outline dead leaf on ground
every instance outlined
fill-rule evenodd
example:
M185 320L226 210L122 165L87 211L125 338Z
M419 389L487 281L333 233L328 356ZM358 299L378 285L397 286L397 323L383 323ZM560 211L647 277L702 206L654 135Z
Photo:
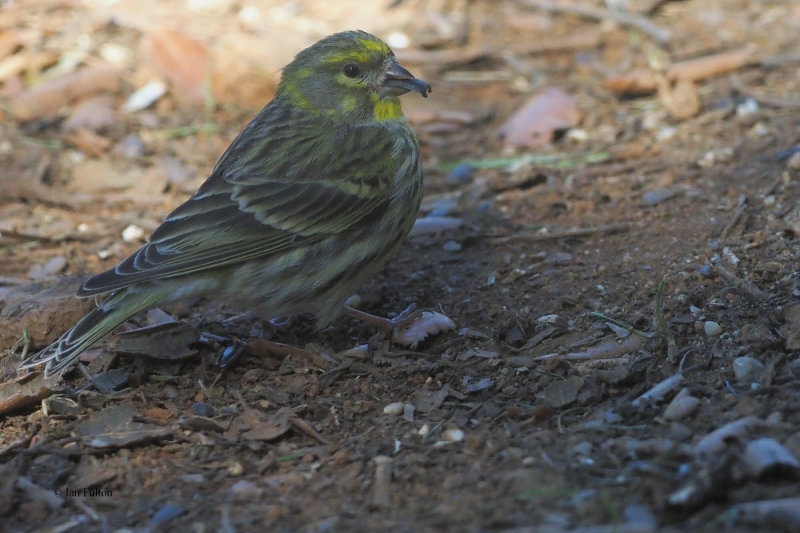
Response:
M459 400L465 400L466 396L446 385L442 389L435 391L419 391L415 394L415 398L413 404L418 411L423 412L429 412L440 407L446 398L450 396L454 397Z
M88 446L92 448L114 448L131 447L171 436L173 432L172 428L137 422L133 420L138 413L134 406L126 403L109 407L97 413L93 414L86 420L75 425L75 434Z
M565 407L572 403L577 397L578 393L583 386L584 380L577 376L571 376L564 380L558 380L553 382L544 389L542 393L542 398L545 403L551 407L556 408L560 408Z
M3 30L0 34L0 60L11 54L21 46L22 42L16 30L10 29L8 30Z
M54 393L40 372L32 376L28 375L18 379L0 383L0 416L13 412L22 410L31 407Z
M210 61L208 51L204 44L180 32L166 28L160 28L150 32L150 52L154 63L164 76L178 89L175 93L178 97L184 98L192 103L200 103L204 101L204 88L210 72Z
M693 117L698 114L701 108L701 101L699 93L694 83L690 79L680 78L672 87L663 76L659 81L658 92L659 99L675 120L684 120Z
M103 91L115 93L119 90L121 74L118 68L104 66L86 67L74 73L68 74L38 85L26 90L16 98L10 102L9 111L17 120L26 121L55 117L63 106L82 96Z
M429 336L438 334L447 331L454 330L456 326L452 319L440 313L425 311L415 321L393 335L392 342L404 346L414 348Z
M240 416L232 421L230 428L225 435L231 438L243 438L248 440L267 441L271 441L281 437L291 428L291 420L295 415L291 409L284 407L275 412L270 414L264 413L256 409L246 407Z
M88 455L82 455L75 472L75 477L73 483L74 488L78 489L102 486L117 477L117 471L109 463L113 464L125 460L118 457L113 457L106 460L101 460L96 457Z
M574 98L558 88L550 87L530 98L525 105L512 115L500 128L499 134L504 137L505 144L515 146L532 147L552 140L555 132L568 129L577 125L581 118L581 114Z
M111 126L115 123L115 117L112 105L112 99L107 95L103 95L86 98L76 104L65 121L62 126L63 130L70 131L85 128L94 132L102 130Z
M27 331L32 341L31 349L41 348L53 341L94 307L93 299L77 298L75 292L82 277L62 278L57 284L50 286L46 284L36 283L16 288L8 293L0 302L0 346L11 346L22 336L23 329Z
M66 136L66 140L80 150L92 156L99 157L107 152L111 145L111 141L89 129L83 127L79 127L68 135Z
M796 304L785 308L783 315L786 322L780 329L780 332L785 339L786 349L788 350L795 351L800 350L800 304Z
M172 360L183 359L195 355L197 350L189 346L199 341L200 333L196 328L181 322L166 322L154 325L127 331L119 334L119 342L115 350L122 353L141 355L159 359Z

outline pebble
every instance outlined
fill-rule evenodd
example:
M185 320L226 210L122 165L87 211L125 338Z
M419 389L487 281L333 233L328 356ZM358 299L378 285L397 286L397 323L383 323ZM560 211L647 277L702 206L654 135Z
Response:
M709 265L703 265L699 270L700 275L704 277L705 278L712 278L714 275L713 267Z
M722 327L718 323L709 320L704 322L703 327L705 334L709 337L715 337L720 335L723 331Z
M443 246L443 250L449 252L456 252L460 251L462 247L460 243L459 243L455 241L451 240L446 242Z
M641 198L641 204L644 206L653 206L658 204L673 197L677 194L676 190L672 188L659 187L659 188L652 189L644 193Z
M738 118L745 118L755 114L759 111L759 105L755 100L751 98L746 98L743 102L736 106L736 114Z
M403 408L403 416L405 420L409 422L413 422L414 418L415 410L415 406L410 403L406 403Z
M123 241L127 242L131 242L136 241L140 239L144 236L144 232L143 228L133 224L126 227L122 232L122 237Z
M115 154L130 159L141 157L145 154L145 145L141 138L136 133L132 133L122 138L115 146L112 151Z
M123 110L129 113L140 111L150 106L166 94L167 90L166 84L158 80L153 80L134 92L123 105Z
M700 404L700 400L697 398L690 395L689 390L684 387L666 407L663 414L664 419L672 421L683 419L692 414Z
M457 208L458 204L455 200L449 199L442 199L438 200L431 205L427 216L439 217L443 216L447 216L451 214Z
M452 428L444 431L443 436L443 440L447 442L459 442L463 441L465 437L465 433L461 430L457 428Z
M794 455L777 441L771 438L760 438L752 441L747 444L742 461L752 478L759 478L766 474L782 472L794 474L800 471L800 463Z
M214 417L216 413L214 407L208 403L202 402L197 402L191 406L191 411L196 415L210 418Z
M800 170L800 152L796 152L788 159L787 164L787 165L790 169L799 170Z
M242 501L246 500L250 500L261 495L261 490L252 482L245 480L239 480L231 486L228 490L229 493L234 499Z
M403 413L405 405L403 402L394 402L385 406L383 409L384 414L391 415L398 415Z
M228 475L232 477L238 477L244 473L244 468L242 464L238 461L233 461L228 465L227 470Z
M28 276L34 279L40 279L55 276L64 270L67 265L67 259L62 256L57 256L52 258L43 265L32 265L28 272Z
M180 505L169 503L157 511L151 520L155 524L164 523L185 513L185 509Z
M764 369L764 364L759 361L758 360L748 356L742 356L733 360L733 369L734 375L738 383L743 384L748 384L757 381Z
M446 179L447 183L463 185L468 183L472 180L474 169L469 163L461 163L454 168L448 175Z

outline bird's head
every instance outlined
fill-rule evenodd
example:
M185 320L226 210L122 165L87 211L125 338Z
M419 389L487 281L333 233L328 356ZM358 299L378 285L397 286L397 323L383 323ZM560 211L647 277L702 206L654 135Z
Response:
M380 39L361 31L349 31L331 35L302 51L284 69L277 97L287 99L293 104L312 113L322 115L334 120L362 121L367 120L393 120L403 117L398 96L414 90L426 98L432 87L424 81L416 78L398 63L391 49Z

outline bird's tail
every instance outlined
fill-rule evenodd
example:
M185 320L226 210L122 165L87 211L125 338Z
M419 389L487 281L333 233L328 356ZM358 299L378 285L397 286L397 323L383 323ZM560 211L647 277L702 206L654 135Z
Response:
M156 304L161 298L161 292L153 289L147 290L131 287L110 294L100 306L87 314L70 329L48 347L29 357L21 363L20 368L28 368L45 364L45 378L61 373L74 362L80 354L133 315Z

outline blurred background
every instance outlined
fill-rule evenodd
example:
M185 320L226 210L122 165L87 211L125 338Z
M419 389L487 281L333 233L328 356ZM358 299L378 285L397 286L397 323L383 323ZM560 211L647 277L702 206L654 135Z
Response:
M0 346L3 350L0 413L15 413L1 421L0 461L12 464L0 485L0 516L22 532L30 516L61 525L77 512L98 529L169 521L180 526L231 531L269 522L285 530L443 530L568 531L685 531L688 526L752 532L776 523L787 531L800 522L793 478L798 472L800 308L797 280L800 227L800 2L773 0L359 0L0 0ZM409 71L433 84L431 97L403 96L403 108L420 141L426 175L425 198L416 231L381 276L359 293L363 309L388 316L413 302L453 318L458 329L427 339L413 350L354 361L348 351L375 332L345 320L320 333L302 321L276 338L319 355L317 360L252 356L208 386L221 345L193 349L208 365L129 358L99 400L53 418L33 410L54 391L45 384L14 382L19 354L48 344L94 304L71 296L83 275L110 268L141 245L168 212L198 188L232 139L274 95L282 67L299 51L331 32L363 29L387 41ZM133 414L152 424L122 452L92 449L92 432L78 423L119 403L104 396L124 386ZM225 338L249 339L259 323L219 304L190 302L166 311L195 328ZM100 486L113 489L119 500L91 500L96 516L73 502L54 503L14 484L12 474L28 475L37 486ZM180 426L199 412L237 421L237 431ZM92 373L105 373L113 360L113 338L84 359ZM28 450L32 437L81 450L73 455ZM67 383L83 387L82 377L74 372ZM392 457L394 476L386 477L386 457ZM177 438L151 444L152 434ZM147 465L146 477L130 465Z

